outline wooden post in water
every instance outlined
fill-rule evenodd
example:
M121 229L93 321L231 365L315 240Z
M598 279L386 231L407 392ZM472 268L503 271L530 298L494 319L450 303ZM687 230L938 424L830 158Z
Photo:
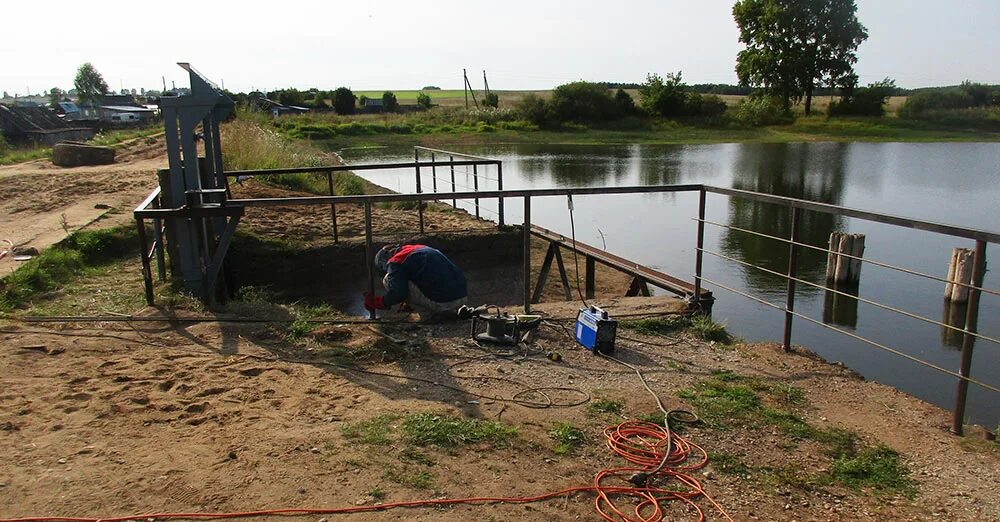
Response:
M855 285L859 283L865 244L865 234L848 234L834 231L830 236L826 276L827 282L839 285Z
M972 279L974 250L963 248L955 248L953 250L949 266L946 286L944 295L945 299L953 303L964 303L968 301L969 293L969 287L965 285L971 284Z

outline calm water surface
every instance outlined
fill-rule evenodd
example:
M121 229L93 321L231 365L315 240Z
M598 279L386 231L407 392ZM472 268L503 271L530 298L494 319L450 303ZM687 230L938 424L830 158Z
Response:
M504 185L507 189L652 184L701 183L737 188L994 231L1000 231L1000 144L801 143L797 144L636 145L628 146L524 145L464 147L461 151L503 160ZM696 193L574 197L577 239L688 280L693 280ZM958 370L961 339L942 328L845 298L834 299L821 290L799 284L795 307L799 312L953 370ZM889 384L950 410L954 403L955 379L803 320L795 320L793 340L832 361L840 361L870 379ZM801 241L825 247L832 230L867 234L866 257L944 277L952 247L973 247L970 241L812 212L802 213ZM945 315L942 283L866 264L863 270L858 295L940 321ZM749 340L781 340L783 313L708 284L717 296L713 317L726 322L731 332ZM706 219L787 238L790 227L790 209L710 194ZM768 239L707 225L706 249L784 273L787 267L787 245ZM783 306L786 285L781 278L706 254L704 268L705 277ZM567 235L571 228L565 198L532 198L534 223ZM993 427L1000 423L1000 395L970 385L969 420ZM977 341L972 376L1000 386L999 344ZM347 162L412 161L412 149L342 150ZM801 278L824 285L826 253L799 249L799 269ZM1000 297L983 294L979 331L1000 338ZM415 191L413 171L366 172L369 179L398 192ZM521 222L522 202L517 198L504 206L509 223ZM438 190L450 191L450 171L437 169ZM463 168L456 169L457 187L472 186L472 175ZM495 218L496 200L481 203L482 217ZM998 290L1000 279L989 270L985 287ZM434 181L428 168L421 181L425 191L431 190ZM991 244L987 258L997 259L1000 247ZM481 179L480 189L495 189L495 182ZM495 179L495 169L485 169L480 174Z

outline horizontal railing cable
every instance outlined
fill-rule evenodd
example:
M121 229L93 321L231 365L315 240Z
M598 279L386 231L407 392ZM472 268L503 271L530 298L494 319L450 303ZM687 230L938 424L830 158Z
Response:
M782 278L790 280L856 300L880 308L922 321L949 329L1000 345L1000 340L941 322L891 306L818 284L800 278L792 277L786 274L772 270L716 252L705 249L698 249L702 252L771 274Z
M827 248L817 246L759 232L739 227L724 224L708 220L700 220L697 218L690 218L694 221L699 221L722 228L729 229L791 244L804 247L818 251L864 262L905 273L959 286L971 289L979 290L985 293L1000 296L1000 291L990 289L976 286L971 284L955 281L951 281L945 278L882 262L870 259L833 251Z
M707 278L701 277L702 281L719 287L757 302L788 313L807 321L828 329L838 332L875 347L956 378L975 384L985 389L995 392L1000 393L1000 388L971 377L967 377L946 368L918 358L877 342L845 330L831 326L798 312L788 310L784 307L766 301Z

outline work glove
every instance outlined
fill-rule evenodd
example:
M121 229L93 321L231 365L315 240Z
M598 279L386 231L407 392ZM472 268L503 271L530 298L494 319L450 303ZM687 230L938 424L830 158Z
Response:
M376 296L366 292L364 295L364 306L366 310L371 311L379 310L385 308L384 302L384 298L381 296Z

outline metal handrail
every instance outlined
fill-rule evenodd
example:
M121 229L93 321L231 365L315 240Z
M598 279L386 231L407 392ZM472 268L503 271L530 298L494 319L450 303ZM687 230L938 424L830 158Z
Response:
M452 156L458 156L473 159L493 162L500 161L495 159L458 152L439 149L422 146L414 146L415 149L428 152L444 154Z
M799 278L794 277L719 253L705 249L700 249L705 253L771 274L785 279L790 280L846 297L918 320L953 330L959 333L967 334L1000 345L1000 340L964 329L957 327L897 308L832 288L821 285Z
M953 281L937 276L885 263L867 258L861 257L839 252L809 244L790 240L787 238L766 234L751 230L703 219L695 218L690 218L694 221L699 221L719 227L737 231L782 242L788 244L805 247L818 251L864 262L905 273L959 286L977 290L993 295L1000 296L1000 291L993 290L958 281Z
M703 190L724 195L743 197L748 199L778 204L794 208L798 208L862 219L876 222L949 235L994 243L1000 243L1000 232L995 232L932 222L888 214L876 213L853 208L818 202L729 188L707 185L703 185Z
M700 277L703 281L778 310L786 312L813 323L849 336L878 348L946 374L982 387L988 390L1000 393L1000 388L971 377L963 376L956 372L947 369L933 363L928 362L882 344L868 339L848 331L828 325L798 312L791 311L786 308L733 288L705 277Z

